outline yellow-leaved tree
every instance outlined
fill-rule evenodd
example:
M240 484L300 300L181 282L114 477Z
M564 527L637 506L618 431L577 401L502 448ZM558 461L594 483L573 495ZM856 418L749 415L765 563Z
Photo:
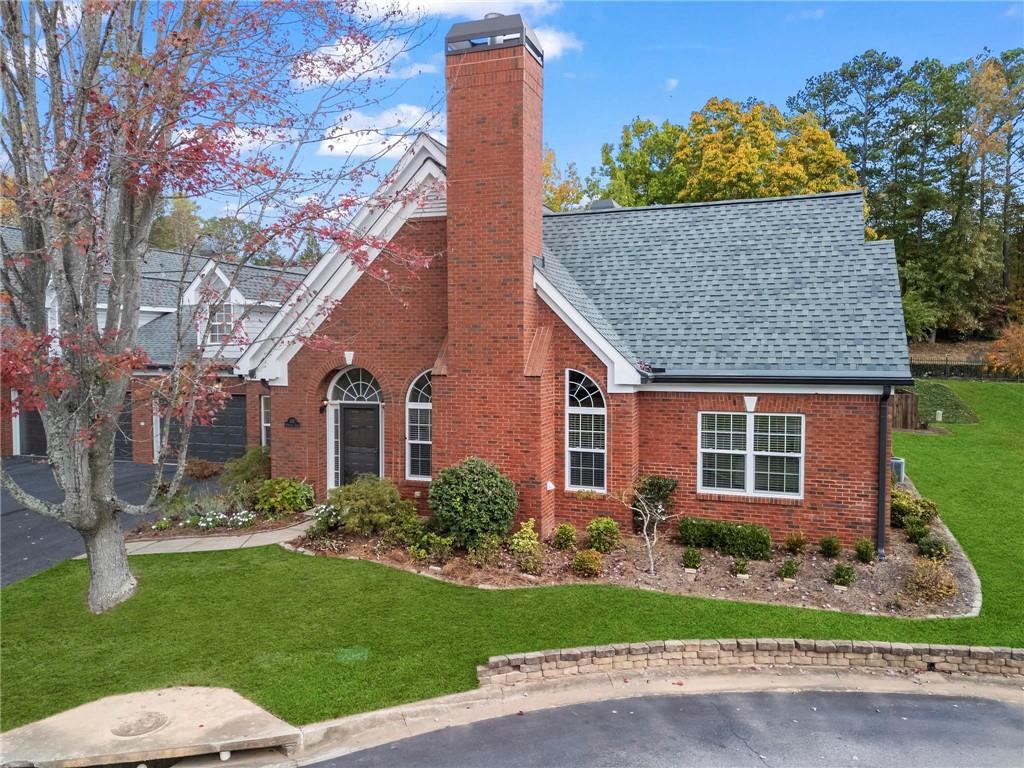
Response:
M688 202L779 196L858 189L857 178L849 159L811 113L787 117L776 106L756 101L741 103L727 99L711 98L691 119L680 135L675 159L683 184L677 199Z
M545 146L542 157L542 169L544 196L544 203L546 207L553 211L569 210L579 206L584 197L584 193L576 166L571 161L566 167L564 173L558 166L554 150Z

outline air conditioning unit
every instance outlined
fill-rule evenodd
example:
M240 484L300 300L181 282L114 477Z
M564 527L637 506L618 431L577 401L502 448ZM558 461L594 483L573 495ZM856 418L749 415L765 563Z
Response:
M898 457L892 457L891 462L891 471L895 482L900 483L905 482L906 474L906 462L904 458Z

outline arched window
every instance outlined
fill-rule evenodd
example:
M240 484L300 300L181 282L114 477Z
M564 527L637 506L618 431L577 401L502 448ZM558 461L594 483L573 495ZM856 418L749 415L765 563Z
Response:
M381 390L376 380L366 369L354 368L345 371L338 375L330 389L329 400L344 403L381 403Z
M570 490L591 490L604 491L606 487L606 408L604 398L596 382L584 374L573 370L566 371L566 484Z
M431 479L432 423L432 389L431 372L427 371L415 379L408 392L406 421L407 427L406 445L407 463L407 479L427 480Z

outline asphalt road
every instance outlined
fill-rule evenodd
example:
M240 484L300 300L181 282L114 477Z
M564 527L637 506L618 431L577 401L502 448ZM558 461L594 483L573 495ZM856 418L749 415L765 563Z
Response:
M698 768L709 766L844 766L897 768L901 766L1014 766L1024 766L1024 707L983 699L914 695L828 692L762 693L659 696L584 704L479 722L413 737L318 764L319 768L479 766L489 768L569 766L603 767Z
M0 583L4 586L32 575L85 552L83 542L79 534L63 523L27 510L4 491L0 497ZM54 480L50 468L44 461L27 457L10 457L3 460L4 466L16 482L27 491L48 501L59 501L63 499L63 493ZM132 503L143 501L148 493L154 472L154 466L127 462L115 462L115 488L120 497ZM126 528L135 526L140 518L132 518L122 523Z

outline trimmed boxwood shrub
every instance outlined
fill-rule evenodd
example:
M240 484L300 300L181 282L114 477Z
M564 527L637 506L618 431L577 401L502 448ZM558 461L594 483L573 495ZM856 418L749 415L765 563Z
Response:
M857 560L862 563L867 564L874 562L876 554L875 544L870 540L862 537L855 544L854 549Z
M693 547L688 547L683 553L681 561L684 568L699 569L702 563L702 554L700 550Z
M618 544L620 536L619 525L611 517L596 517L587 525L588 544L590 548L602 553L608 553Z
M603 559L601 553L593 549L587 549L576 553L572 561L571 566L574 573L582 577L591 578L600 575L603 567Z
M750 524L739 524L695 518L684 518L679 525L679 537L682 544L687 546L712 548L723 554L757 560L769 560L771 555L771 537L769 531L762 526Z
M837 538L833 537L825 537L820 541L819 548L820 554L828 559L832 559L838 556L841 551L841 547Z
M574 547L576 542L576 528L571 524L565 523L559 525L556 529L552 542L552 546L559 550L568 550Z
M939 560L943 560L947 558L949 554L949 548L944 540L934 535L927 535L918 541L918 550L919 554L930 559Z
M452 537L455 545L464 548L473 544L483 536L489 534L504 536L511 528L518 505L518 500L514 484L493 464L478 458L470 457L455 465L441 470L430 486L428 503L442 532Z

